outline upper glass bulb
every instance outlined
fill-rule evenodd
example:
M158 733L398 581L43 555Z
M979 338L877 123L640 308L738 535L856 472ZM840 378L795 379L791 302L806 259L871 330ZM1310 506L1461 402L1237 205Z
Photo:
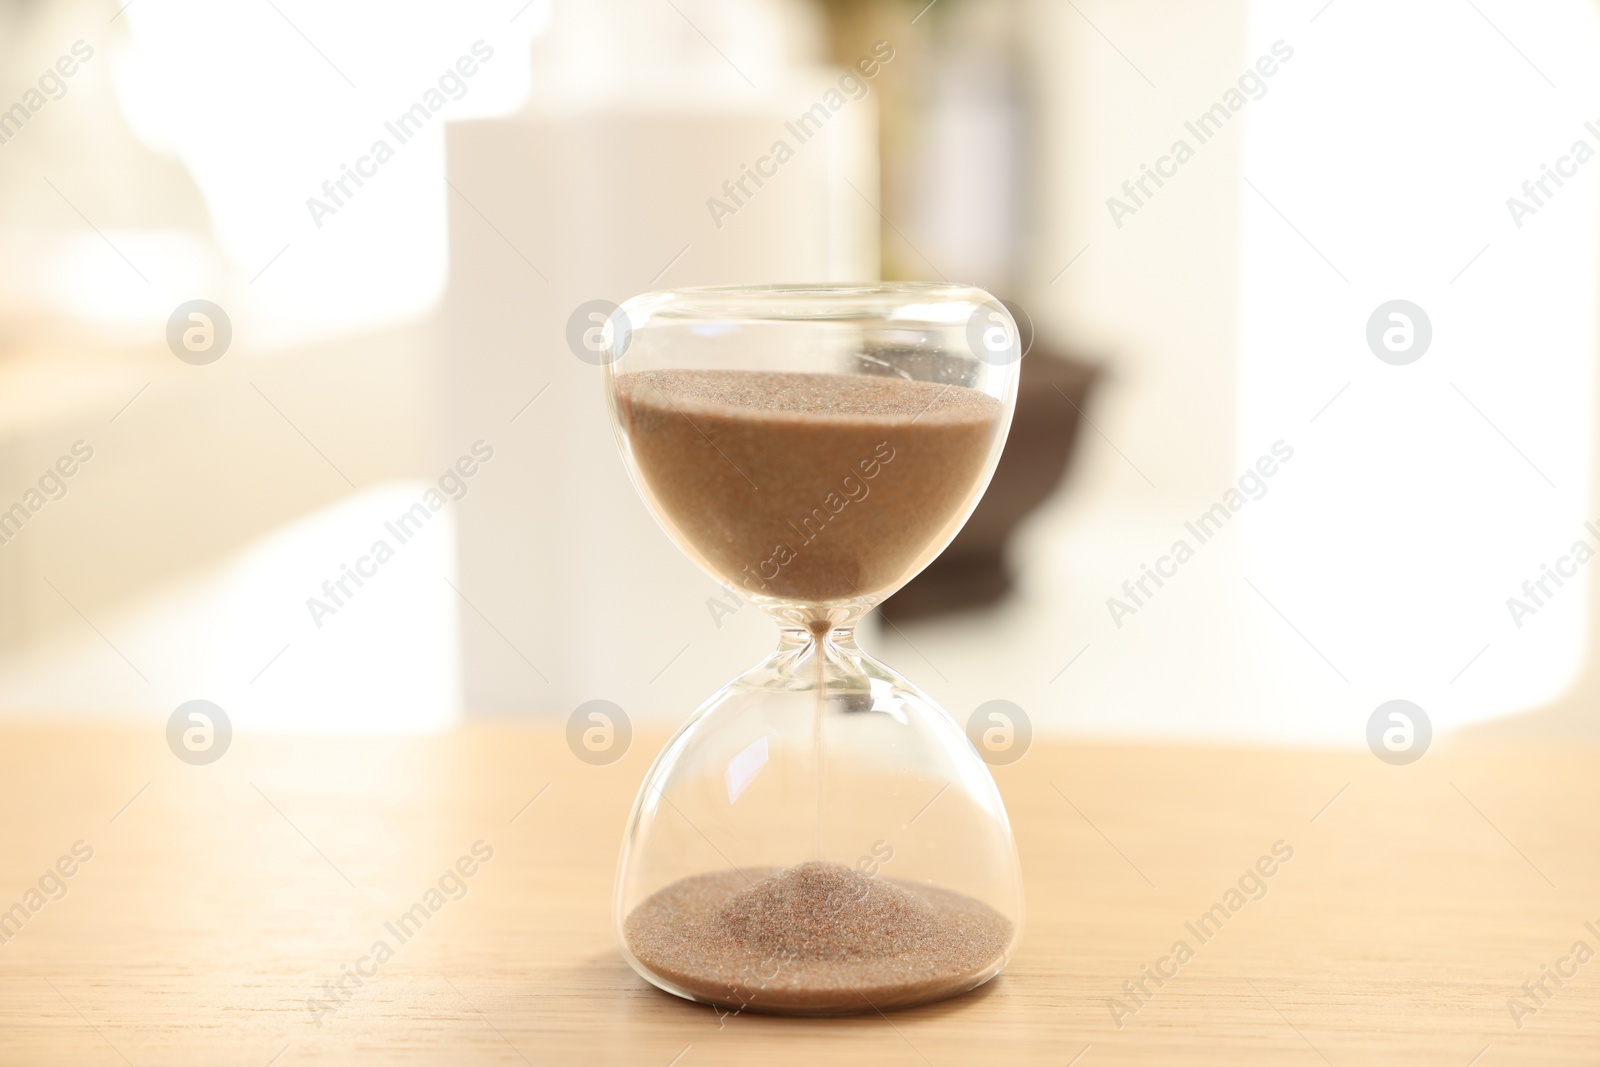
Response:
M952 285L902 284L861 287L706 289L646 294L628 301L613 317L608 389L629 470L654 514L681 547L714 577L766 606L786 605L822 618L858 614L898 589L942 551L966 520L994 471L1014 407L1019 353L1011 320L1001 304L983 290Z

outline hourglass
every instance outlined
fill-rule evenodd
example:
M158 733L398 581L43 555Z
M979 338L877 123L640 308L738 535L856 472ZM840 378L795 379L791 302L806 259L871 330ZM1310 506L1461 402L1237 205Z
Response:
M673 736L647 773L625 831L615 891L615 922L623 954L639 974L668 993L733 1009L823 1016L905 1007L952 996L985 983L1004 967L1019 937L1022 911L1020 870L1006 810L987 768L955 721L920 689L856 646L857 621L931 562L966 521L994 471L1012 417L1021 352L1014 322L1001 304L982 289L932 283L883 285L688 289L635 296L607 320L607 388L616 430L631 477L648 506L678 546L721 583L771 616L780 628L777 651L707 700Z

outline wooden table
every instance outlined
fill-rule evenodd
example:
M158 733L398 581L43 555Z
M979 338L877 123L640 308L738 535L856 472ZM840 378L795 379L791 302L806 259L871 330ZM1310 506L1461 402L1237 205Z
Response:
M23 902L29 886L65 887L0 944L0 1064L552 1064L1046 1064L1424 1064L1451 1067L1600 1062L1600 960L1589 960L1538 1005L1522 989L1544 966L1572 971L1575 941L1600 952L1600 748L1438 744L1419 764L1392 768L1367 753L1155 747L1040 741L1018 764L997 770L1019 837L1029 903L1022 946L1008 971L981 991L928 1009L834 1021L726 1015L661 994L634 975L617 954L609 924L611 880L624 817L660 737L639 737L621 762L592 768L570 755L557 726L476 725L442 739L240 738L217 764L195 768L173 758L159 729L8 727L0 732L0 909ZM480 841L494 854L384 963L362 962L386 929ZM1280 840L1294 851L1251 900L1203 943L1188 928ZM1194 953L1177 974L1136 1001L1123 989L1184 939ZM369 972L319 1024L308 1005L354 968ZM1510 997L1532 1009L1514 1020Z

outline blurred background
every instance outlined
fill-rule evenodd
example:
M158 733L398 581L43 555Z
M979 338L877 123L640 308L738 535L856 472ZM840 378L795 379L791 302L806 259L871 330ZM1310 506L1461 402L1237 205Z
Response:
M687 285L892 279L971 281L1010 301L1033 335L1016 429L986 505L951 552L871 619L862 640L963 720L989 699L1015 701L1042 731L1359 746L1374 707L1397 697L1424 707L1435 727L1594 735L1600 666L1594 639L1595 326L1600 29L1593 0L1430 2L1218 0L524 0L465 4L0 0L0 715L166 717L183 700L216 701L242 730L430 732L472 715L565 717L584 700L614 700L639 724L672 725L774 645L773 624L692 566L658 530L628 483L607 421L598 368L573 355L568 320L583 302ZM795 152L760 186L736 184L781 139ZM786 126L821 102L829 118L801 145Z

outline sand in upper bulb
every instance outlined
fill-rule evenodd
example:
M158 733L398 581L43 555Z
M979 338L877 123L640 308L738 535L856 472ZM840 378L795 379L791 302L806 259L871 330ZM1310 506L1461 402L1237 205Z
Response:
M726 581L754 594L803 603L820 603L876 594L904 582L972 503L1004 411L1000 400L973 389L891 377L742 371L671 370L619 374L616 393L633 455L646 489L676 532Z

